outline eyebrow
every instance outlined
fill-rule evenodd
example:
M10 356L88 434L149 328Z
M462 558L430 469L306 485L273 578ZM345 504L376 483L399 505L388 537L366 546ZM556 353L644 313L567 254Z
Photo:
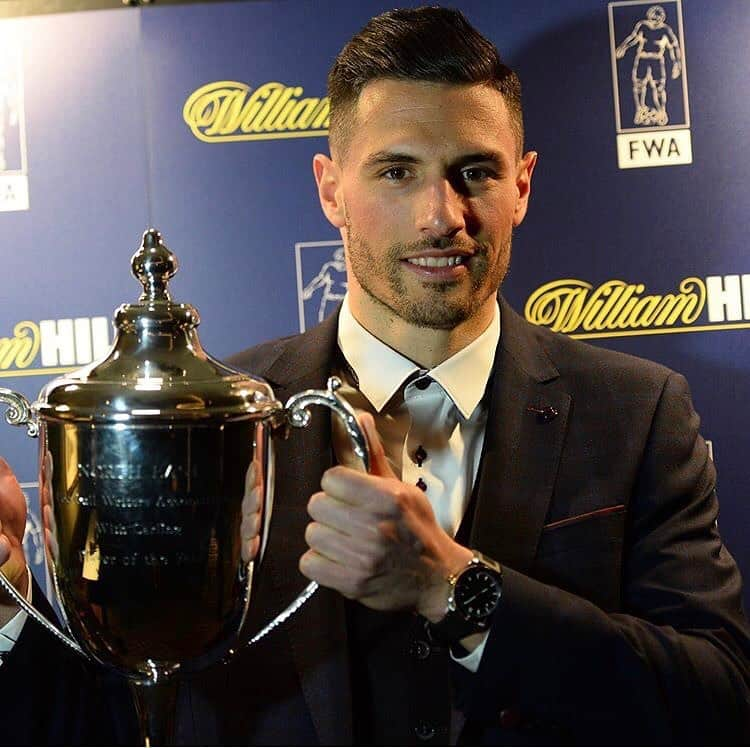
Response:
M377 151L367 157L363 165L365 169L369 169L388 164L398 163L403 164L416 164L421 162L421 159L411 154L394 151L382 150L384 151ZM454 167L461 167L470 163L491 163L500 168L506 166L506 160L500 153L493 151L483 151L466 154L461 156L451 165Z
M506 160L499 152L493 151L483 151L469 154L459 157L456 161L456 165L460 167L470 163L490 163L499 168L506 166Z
M363 166L367 169L387 164L398 163L405 163L412 164L419 163L421 159L409 154L391 151L377 151L369 156L364 162Z

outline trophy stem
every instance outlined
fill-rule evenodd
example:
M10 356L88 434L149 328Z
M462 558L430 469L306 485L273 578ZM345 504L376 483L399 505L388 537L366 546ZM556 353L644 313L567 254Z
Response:
M131 681L129 683L138 715L142 744L148 748L155 746L175 746L176 703L178 685L176 679L168 679L157 684L142 684Z

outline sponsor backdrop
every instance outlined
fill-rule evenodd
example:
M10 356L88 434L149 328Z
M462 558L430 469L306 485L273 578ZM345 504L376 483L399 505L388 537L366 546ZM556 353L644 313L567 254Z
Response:
M319 211L310 164L314 152L325 150L328 115L325 84L329 64L342 45L368 18L393 4L365 0L281 0L120 9L1 20L0 34L0 384L34 397L46 380L101 355L111 341L110 314L119 303L136 299L139 289L129 273L129 259L147 225L158 227L183 265L172 286L175 299L192 302L201 311L203 345L220 358L262 340L307 329L332 310L345 291L343 252L337 235ZM530 321L611 348L657 360L687 375L718 467L722 533L747 578L750 574L748 449L750 386L750 261L746 247L750 216L746 184L750 175L750 56L750 6L745 0L614 2L603 0L454 0L520 73L525 91L527 146L540 152L530 213L515 237L513 265L504 289L508 298ZM21 430L1 425L0 450L20 477L32 505L26 545L38 578L44 581L36 504L36 446Z

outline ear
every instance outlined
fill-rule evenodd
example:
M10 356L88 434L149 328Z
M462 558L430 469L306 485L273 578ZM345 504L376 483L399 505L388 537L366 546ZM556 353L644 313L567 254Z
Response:
M531 190L531 181L534 169L537 162L537 152L529 151L519 160L518 171L516 177L516 185L518 193L513 219L513 225L517 226L521 224L526 214Z
M335 227L340 229L345 227L346 223L345 211L341 183L341 174L338 165L328 156L319 153L313 157L313 170L317 186L321 208L331 224Z

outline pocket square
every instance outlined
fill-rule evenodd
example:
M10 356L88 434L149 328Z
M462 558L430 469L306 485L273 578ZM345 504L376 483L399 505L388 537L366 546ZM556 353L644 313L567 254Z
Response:
M587 520L591 518L603 516L624 510L625 506L623 503L611 506L603 507L599 509L573 516L564 518L544 525L542 530L547 530L556 529Z

